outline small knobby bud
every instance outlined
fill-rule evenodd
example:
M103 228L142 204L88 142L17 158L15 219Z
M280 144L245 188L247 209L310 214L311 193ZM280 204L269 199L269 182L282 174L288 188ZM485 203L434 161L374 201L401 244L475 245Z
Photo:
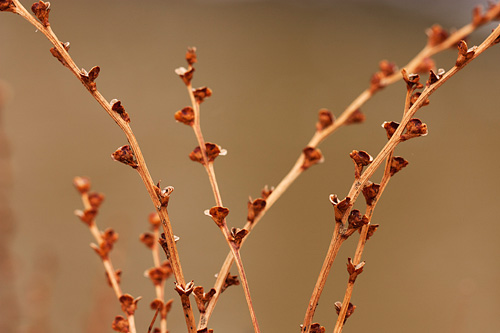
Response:
M123 146L118 148L111 156L113 160L123 163L130 166L134 169L138 167L138 163L137 162L134 154L130 146L129 145L125 145Z
M221 228L226 224L225 219L229 213L229 209L228 208L215 206L216 207L212 207L209 211L209 215L217 225Z
M156 241L154 235L150 233L144 233L140 235L140 241L146 245L149 249L151 249L153 248Z
M331 112L327 109L321 109L319 110L318 119L318 123L317 121L316 127L317 131L321 131L328 127L332 125L335 119L335 118Z
M445 74L445 70L441 68L435 74L433 70L430 70L430 72L428 80L426 84L428 86L429 86L435 83Z
M396 64L387 60L383 60L379 62L379 68L381 73L386 77L391 75L395 73L397 70L398 69Z
M363 168L368 165L372 163L373 159L372 155L371 157L366 151L361 151L353 150L350 154L355 166L355 178L359 178L361 175Z
M82 194L86 193L89 191L91 186L90 179L86 177L78 177L78 176L73 179L73 184L78 191Z
M473 8L472 15L472 23L475 27L476 26L482 25L488 21L489 20L485 17L487 16L483 14L483 9L484 9L482 5L477 5L477 6Z
M351 229L357 229L368 223L369 223L368 219L366 216L362 215L360 211L356 209L355 209L350 212L348 219L348 228Z
M274 187L269 188L268 185L265 185L261 192L261 197L265 200L270 196L274 189Z
M125 122L130 123L130 117L123 106L122 107L121 101L120 101L116 99L112 99L110 103L112 110L116 112Z
M403 78L407 85L407 89L409 90L414 89L418 89L422 87L422 86L419 82L420 76L417 74L411 73L407 73L406 69L402 69L401 73L402 73Z
M197 333L213 333L214 331L213 329L209 329L205 327L205 328L197 330Z
M196 49L196 47L188 47L185 57L186 60L189 65L191 66L195 63L197 62Z
M88 195L88 201L92 208L96 209L100 207L105 198L104 194L96 192L89 192Z
M237 275L231 275L230 272L229 272L226 277L224 284L221 289L221 293L223 292L229 287L233 285L239 285L240 283L240 282Z
M302 169L305 170L314 165L318 163L323 163L324 159L321 152L318 148L311 147L307 147L303 149L304 159L304 161L302 165Z
M363 187L362 192L365 198L367 206L371 206L373 204L377 197L380 187L380 185L372 182L368 181L368 183Z
M414 68L415 73L429 73L429 71L435 68L435 63L433 59L429 57L424 57L418 65Z
M159 267L154 267L145 272L145 276L150 278L154 285L158 286L162 285L163 281L169 278L173 273L170 262L168 261L164 261L162 265Z
M118 235L113 229L109 228L102 233L101 234L103 240L99 245L93 244L90 245L94 250L101 258L102 260L106 260L108 257L109 253L113 248L114 243L118 240Z
M369 240L373 235L378 228L380 226L377 224L370 224L369 227L368 232L366 238L366 240ZM357 230L361 233L361 229Z
M159 310L160 314L162 318L166 318L168 313L169 312L170 312L173 301L173 299L171 299L165 303L160 299L154 299L150 304L150 308L153 310Z
M87 209L83 211L79 210L75 210L75 215L79 217L81 220L83 222L89 226L93 224L94 222L95 216L97 215L98 211L97 209L91 208L92 209Z
M214 295L215 295L216 291L214 288L211 288L209 292L205 293L204 288L200 286L196 286L193 290L193 294L194 294L198 309L201 313L205 313L206 308Z
M318 323L314 323L312 324L311 324L309 332L312 333L325 333L326 331L325 327L322 326Z
M180 284L176 282L175 283L175 289L181 297L182 296L189 296L192 292L194 288L194 281L191 281L184 287Z
M419 119L415 118L411 119L410 120L406 126L406 131L405 133L401 135L401 140L404 141L415 137L424 136L428 133L426 124L421 122Z
M155 229L159 228L161 224L161 220L157 212L154 212L149 214L148 219L149 223L152 225L153 229Z
M445 30L439 25L435 24L430 28L426 30L426 33L428 37L428 42L427 42L429 46L436 46L440 44L445 41L448 37L449 33Z
M266 201L264 199L260 198L253 200L250 197L248 204L248 208L247 221L252 222L256 219L255 218L259 216L262 211L263 210L264 210L266 205Z
M475 51L477 47L475 46L471 48L468 48L467 43L463 40L462 40L458 42L458 56L456 62L456 67L460 67L466 64L469 60L473 58Z
M218 145L211 143L206 142L208 143L205 143L205 147L207 156L207 159L209 163L214 161L216 157L218 157L223 151ZM198 162L204 165L205 165L205 163L203 157L202 152L199 146L197 146L190 154L189 156L192 161Z
M165 253L168 260L170 259L170 253L166 239L166 237L164 233L162 233L160 239L159 237L158 241L160 245L163 249ZM177 243L180 238L174 235L174 242Z
M16 12L16 7L12 0L0 0L0 11L15 12Z
M392 121L390 122L384 122L382 125L382 126L386 131L388 139L392 139L391 138L399 126L399 123Z
M193 89L193 93L197 103L200 104L205 100L205 98L209 97L212 95L212 91L210 88L206 87L199 87L201 88Z
M349 115L349 116L345 122L346 125L355 124L364 122L366 117L365 116L359 109L357 109Z
M377 72L373 74L370 80L370 87L369 89L371 94L373 94L380 90L380 89L384 88L384 84L382 83L382 79L386 76L381 72Z
M112 323L112 329L115 331L123 333L127 333L130 332L129 323L127 319L120 315L119 315L117 316L116 316Z
M349 274L349 281L350 283L354 283L358 275L362 273L364 268L365 262L362 262L356 265L355 266L351 258L348 258L347 269L347 270Z
M332 194L329 198L334 207L335 218L336 222L341 223L343 217L348 210L351 206L350 200L351 201L350 197L346 197L341 201L339 201L337 195Z
M187 69L183 67L178 67L180 68L175 69L175 73L182 79L184 83L188 86L191 84L191 79L192 81L194 71L195 71L194 67L189 67L191 68Z
M174 116L176 121L180 122L189 126L192 126L194 123L194 119L195 117L193 108L189 106L185 107L181 110L177 111Z
M121 296L120 296L119 300L121 304L122 311L126 313L128 315L132 315L134 314L136 309L137 309L137 305L138 301L143 297L139 297L135 299L130 295L129 294L125 294Z
M83 82L91 92L97 91L96 90L96 83L94 82L97 78L100 72L100 68L98 66L94 66L87 74L86 70L82 68L80 75L81 78Z
M390 171L390 175L392 176L398 172L409 164L410 163L403 158L398 156L397 157L393 157L391 161Z
M245 229L236 228L232 228L231 231L231 236L233 237L232 241L237 248L239 248L242 242L244 237L249 234L249 230Z
M40 2L36 2L32 5L31 9L35 15L40 21L43 25L44 27L48 27L50 25L49 21L50 3L51 2L47 2L39 1Z
M410 107L414 105L420 97L421 96L421 92L415 92L410 98ZM422 107L425 106L429 105L430 102L428 98L425 98L421 105Z
M163 189L160 191L159 192L159 187L160 183L158 183L155 189L158 195L158 199L159 197L161 207L167 207L169 202L170 196L174 190L174 187L172 186L168 186Z
M344 324L348 318L352 315L356 307L351 303L349 303L347 309L346 316L345 314ZM339 314L341 310L342 306L342 303L340 302L335 302L334 306L335 306L337 314Z
M69 67L67 63L64 59L60 52L54 47L53 47L49 49L51 50L50 51L53 56L61 62L61 64L65 66L65 67ZM66 51L68 51L70 47L70 43L68 42L65 43L61 42L61 44Z
M122 270L117 268L114 273L114 277L118 285L119 283L120 285L121 279ZM111 279L110 278L108 273L106 271L105 273L107 282L110 287L112 287Z

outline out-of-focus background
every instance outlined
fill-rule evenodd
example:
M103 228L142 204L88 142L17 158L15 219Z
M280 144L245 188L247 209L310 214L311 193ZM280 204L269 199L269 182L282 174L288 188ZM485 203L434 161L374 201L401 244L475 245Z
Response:
M183 65L186 47L197 46L199 59L193 85L210 87L215 94L202 105L202 125L206 139L228 149L228 155L217 159L215 167L231 227L245 224L247 196L258 197L263 185L276 185L287 172L313 134L318 110L325 107L337 115L367 86L381 59L388 59L402 66L426 44L425 29L438 22L448 29L468 24L475 1L153 1L53 1L50 22L59 39L72 42L70 52L79 67L101 66L98 88L108 100L119 98L126 108L154 179L176 187L169 207L186 278L209 289L227 253L227 246L213 222L202 211L215 205L204 169L186 157L197 144L191 129L174 121L173 113L190 103L183 84L173 70ZM148 230L147 215L154 210L138 175L130 168L112 161L109 155L127 139L67 69L51 56L47 39L21 18L10 13L0 13L1 168L1 237L0 325L2 332L111 332L111 320L122 311L107 285L100 260L88 246L93 238L72 211L83 207L71 181L75 175L90 176L94 189L107 195L97 220L100 228L113 227L121 236L111 256L116 268L123 269L122 284L123 291L142 298L137 314L138 332L146 332L153 313L148 307L155 294L151 282L142 275L152 264L150 253L138 239L139 234ZM499 48L492 49L471 64L431 97L431 104L417 114L429 127L429 136L404 143L396 151L411 164L391 181L377 208L373 222L381 225L365 250L366 269L357 280L352 301L357 307L344 332L496 332L500 324L499 217L495 211L499 200L498 155L500 115L498 103ZM353 180L353 166L348 154L354 149L363 149L375 156L387 140L381 122L400 119L404 101L404 84L398 83L379 93L363 107L367 122L343 128L320 146L326 161L303 174L273 207L250 236L242 252L262 332L297 332L329 243L334 224L329 194L345 197ZM345 263L354 253L356 236L343 245L314 318L331 332L337 315L332 304L342 299L347 281ZM223 294L209 326L219 333L253 331L241 287L232 287ZM170 279L167 283L167 298L175 299L168 323L170 332L185 332L180 303ZM451 50L435 57L438 67L449 69L455 61L456 51ZM470 45L479 43L494 25L488 25L467 39Z

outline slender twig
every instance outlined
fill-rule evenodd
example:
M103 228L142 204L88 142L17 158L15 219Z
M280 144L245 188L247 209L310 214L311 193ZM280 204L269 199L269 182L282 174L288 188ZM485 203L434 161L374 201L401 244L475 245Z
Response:
M52 30L50 25L44 25L37 21L22 5L19 0L11 0L15 7L12 12L19 14L34 26L48 38L63 61L63 63L81 82L103 108L112 118L122 130L126 136L138 165L135 168L139 174L161 219L167 244L173 271L178 284L185 286L185 281L177 249L175 243L174 235L166 207L161 205L160 199L157 193L156 187L149 172L143 156L136 138L128 122L121 117L119 113L112 110L112 106L90 82L86 81L85 77L87 73L79 69L63 45L59 40ZM191 306L183 307L186 323L189 332L196 332L196 324Z

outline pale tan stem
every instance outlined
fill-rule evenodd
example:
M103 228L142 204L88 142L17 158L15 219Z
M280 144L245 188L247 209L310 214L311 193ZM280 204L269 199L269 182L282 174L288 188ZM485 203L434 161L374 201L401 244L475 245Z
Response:
M119 285L116 279L116 274L112 264L109 258L102 260L104 267L112 287L114 291L117 298L118 300L123 294Z
M130 314L132 315L127 315L128 321L129 323L130 333L137 333L135 322L135 318L134 314Z
M161 267L159 243L154 241L152 249L152 254L154 266L158 268ZM164 288L165 282L164 279L160 285L155 286L156 298L160 300L165 304L164 295ZM167 318L161 315L160 320L160 333L167 333ZM160 237L159 227L154 227L154 239L159 239Z

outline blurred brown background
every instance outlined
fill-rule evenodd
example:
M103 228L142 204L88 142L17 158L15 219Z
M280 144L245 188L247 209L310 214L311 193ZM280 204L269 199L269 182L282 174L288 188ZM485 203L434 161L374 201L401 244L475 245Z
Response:
M197 46L199 61L193 85L211 87L215 94L202 105L202 125L206 139L228 149L228 156L217 159L216 172L232 226L243 226L248 194L256 198L265 184L276 185L287 172L313 133L318 109L326 106L337 115L365 88L380 59L388 59L402 66L426 44L425 29L437 22L449 29L467 24L474 1L409 2L341 1L52 1L51 24L61 40L71 42L70 52L80 67L101 66L98 88L108 100L119 97L126 107L154 179L176 188L169 207L176 234L181 237L179 247L186 278L209 289L228 251L221 234L203 211L214 204L207 177L201 166L190 161L186 155L197 145L192 130L173 121L174 112L190 103L183 84L173 71L184 64L185 47ZM72 213L83 206L71 183L74 175L90 176L94 189L107 195L98 219L99 228L112 227L121 235L112 255L115 267L123 269L122 290L142 298L137 315L138 330L146 333L152 314L148 305L154 296L153 286L142 274L152 263L150 255L137 236L148 229L147 215L154 209L135 171L111 160L109 155L127 139L67 69L50 55L48 41L23 19L9 13L0 13L0 72L2 100L2 171L2 266L0 326L3 332L111 332L110 323L122 311L106 284L100 260L88 246L92 239L87 229ZM358 278L352 302L358 307L345 326L345 332L498 332L500 303L499 220L496 210L499 196L498 151L500 115L498 102L499 48L487 52L436 93L418 115L429 126L429 136L402 144L396 152L410 161L410 165L392 180L377 209L373 221L382 225L365 250L365 272ZM404 86L400 83L386 89L365 105L366 123L342 129L320 146L327 160L301 176L258 225L242 252L257 313L263 332L297 332L333 230L333 211L327 197L333 192L343 198L353 181L353 166L348 154L352 149L363 149L375 156L387 139L381 122L400 119L404 100ZM355 238L343 245L314 319L331 331L336 317L333 303L343 297L347 279L345 261L354 254ZM209 326L219 333L252 331L242 289L233 287L223 294ZM167 297L176 300L168 321L170 332L185 332L179 301L168 280ZM439 67L450 68L456 59L453 49L435 58ZM493 25L486 26L469 38L469 44L478 44Z

